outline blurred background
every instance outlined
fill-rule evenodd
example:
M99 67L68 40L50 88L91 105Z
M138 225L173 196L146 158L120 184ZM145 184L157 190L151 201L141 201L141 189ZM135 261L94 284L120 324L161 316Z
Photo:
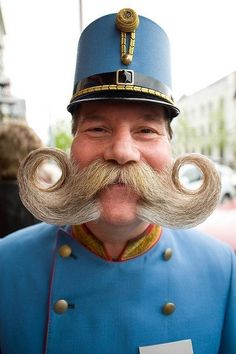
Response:
M98 17L113 12L117 12L124 7L132 7L140 14L151 18L165 29L170 39L172 56L172 76L174 97L181 110L181 115L173 123L174 134L173 150L176 155L185 152L200 152L210 157L215 162L222 177L223 190L219 206L215 214L202 227L224 238L230 235L230 242L235 242L236 234L233 227L236 223L235 195L236 181L235 173L236 167L236 52L235 40L236 28L234 1L226 0L224 2L183 0L176 1L144 0L59 0L0 0L0 121L11 119L24 119L34 129L46 145L58 147L68 151L71 142L70 127L70 115L66 109L72 93L77 44L80 33L87 25ZM183 177L190 186L200 180L198 171L187 171ZM219 220L223 228L219 233Z

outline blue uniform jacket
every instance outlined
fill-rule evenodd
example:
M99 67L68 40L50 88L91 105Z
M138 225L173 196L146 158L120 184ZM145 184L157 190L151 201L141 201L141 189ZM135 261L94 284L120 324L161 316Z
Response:
M187 339L191 338L194 354L236 354L236 294L235 255L228 246L192 230L181 231L164 229L161 239L154 247L141 256L122 262L107 261L92 253L72 238L69 227L60 228L42 223L17 232L0 240L0 342L1 354L135 354L139 354L139 347ZM61 257L59 250L62 245L69 245L73 253L67 257ZM58 313L55 305L60 300L64 300L62 304L67 304L67 308ZM173 253L172 257L163 257L167 248L171 248Z

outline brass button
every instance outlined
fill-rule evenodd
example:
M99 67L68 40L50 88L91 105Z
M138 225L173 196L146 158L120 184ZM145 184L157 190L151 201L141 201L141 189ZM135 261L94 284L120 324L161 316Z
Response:
M175 304L170 302L171 303L167 303L163 306L162 310L163 314L167 315L171 315L175 310L176 308Z
M168 248L164 251L163 256L164 260L168 261L169 260L170 260L173 254L173 252L171 248Z
M128 65L132 62L132 56L129 54L126 54L122 55L121 61L122 59L123 64Z
M58 314L62 314L66 312L68 308L68 304L67 301L66 301L62 299L60 300L58 300L54 305L54 311Z
M71 256L72 252L72 251L71 247L65 244L66 245L62 245L59 249L59 252L60 256L66 258Z

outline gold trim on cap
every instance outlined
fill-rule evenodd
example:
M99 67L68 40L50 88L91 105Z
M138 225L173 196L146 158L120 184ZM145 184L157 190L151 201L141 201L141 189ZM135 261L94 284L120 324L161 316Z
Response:
M130 42L127 54L127 45L126 43L127 35L125 32L121 32L121 40L120 44L121 56L121 62L122 60L123 64L128 65L132 62L134 52L135 42L135 31L130 33Z
M70 102L71 104L78 97L82 96L82 95L96 92L101 91L118 90L131 91L145 93L153 95L161 98L174 105L174 101L168 96L158 91L151 89L139 86L131 85L123 85L121 84L117 85L113 84L111 85L103 85L95 86L80 90L73 95Z
M128 65L132 62L133 58L135 43L135 30L138 28L139 24L139 17L133 9L127 8L124 9L120 10L116 17L116 24L117 28L121 31L120 50L121 56L121 60L123 64ZM129 33L129 44L128 53L127 50L127 36Z

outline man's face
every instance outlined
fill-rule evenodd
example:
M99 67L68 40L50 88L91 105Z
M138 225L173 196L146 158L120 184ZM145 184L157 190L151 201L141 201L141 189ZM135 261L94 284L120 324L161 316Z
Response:
M108 101L104 102L99 102L90 102L81 104L78 120L77 130L71 148L71 154L73 158L78 164L82 168L87 166L97 159L103 159L107 161L112 161L121 166L131 163L139 163L141 160L147 163L155 170L160 171L172 160L169 136L167 131L165 113L163 107L155 104L145 103L136 103ZM102 191L99 195L99 199L102 209L102 216L105 221L111 224L128 224L136 221L136 209L138 201L137 195L122 184L114 184Z

